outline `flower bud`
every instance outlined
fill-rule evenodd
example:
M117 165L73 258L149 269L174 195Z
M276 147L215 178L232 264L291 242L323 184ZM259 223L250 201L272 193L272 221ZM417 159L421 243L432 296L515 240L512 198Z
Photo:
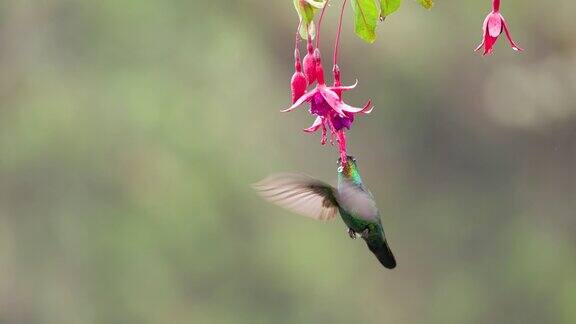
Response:
M298 49L295 49L294 55L295 63L295 71L291 79L291 87L292 103L296 102L306 91L307 85L306 77L302 72L302 66L300 62L300 54Z
M311 38L309 35L308 39L307 48L307 53L303 59L303 63L304 73L308 82L308 85L312 85L316 80L316 65L314 57L314 47L313 47Z

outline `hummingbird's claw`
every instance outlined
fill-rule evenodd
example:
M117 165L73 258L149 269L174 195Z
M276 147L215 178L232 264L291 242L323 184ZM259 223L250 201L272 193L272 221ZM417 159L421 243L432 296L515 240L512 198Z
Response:
M350 229L348 229L348 234L350 238L355 239L356 239L357 235L356 237L356 232L354 230Z
M361 234L361 237L365 239L368 238L370 230L368 229L370 228L366 228Z

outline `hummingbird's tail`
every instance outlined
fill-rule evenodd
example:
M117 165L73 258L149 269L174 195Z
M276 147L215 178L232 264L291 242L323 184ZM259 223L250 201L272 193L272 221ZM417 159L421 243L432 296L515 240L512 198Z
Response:
M377 258L383 266L389 269L392 269L396 267L396 262L395 258L390 249L385 239L381 237L376 238L370 238L365 240L367 245Z

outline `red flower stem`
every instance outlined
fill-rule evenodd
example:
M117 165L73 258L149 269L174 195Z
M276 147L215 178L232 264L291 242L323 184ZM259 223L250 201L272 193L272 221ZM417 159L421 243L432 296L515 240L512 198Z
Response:
M300 37L299 32L301 27L302 21L300 21L297 28L295 36L295 49L299 48L300 41Z
M321 141L321 145L325 145L327 140L327 132L326 127L324 121L322 123L322 130Z
M500 0L493 0L493 10L494 12L498 12L500 8Z
M338 27L335 44L333 58L333 63L336 67L337 63L339 50L340 44L340 37L342 28L343 16L347 0L344 0L343 3L339 19Z
M344 130L345 129L342 129L338 131L337 135L341 160L342 165L346 164L347 160L346 155L347 157L346 138L346 134Z
M320 39L320 34L321 26L323 19L326 7L328 6L329 0L326 0L326 1L322 9L320 17L318 22L316 40L316 48L318 48Z
M336 130L331 119L332 118L328 118L328 122L330 130L330 144L333 145L334 145L334 137L337 131Z
M302 22L300 22L296 31L295 38L294 60L295 62L294 64L295 72L302 72L302 66L299 49L300 45L300 36L299 32Z

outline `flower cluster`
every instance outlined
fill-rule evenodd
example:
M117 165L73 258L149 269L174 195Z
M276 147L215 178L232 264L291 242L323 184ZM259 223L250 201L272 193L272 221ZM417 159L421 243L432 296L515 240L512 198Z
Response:
M320 30L325 9L328 5L329 0L295 0L295 5L300 17L300 22L296 36L294 55L295 62L294 66L295 70L291 80L292 105L281 112L289 112L304 104L309 105L309 112L316 118L310 127L304 129L305 132L311 133L321 130L321 145L326 144L329 136L331 145L337 141L341 160L345 163L347 154L346 141L346 131L350 130L356 114L369 114L373 108L369 99L363 107L353 107L343 101L343 92L355 89L356 83L350 86L343 86L341 82L341 73L337 62L343 13L347 0L343 0L334 49L332 73L334 78L332 86L326 85L322 60L319 48ZM483 55L488 55L492 53L493 47L501 33L504 32L513 49L517 51L523 51L512 40L507 22L500 13L500 0L492 0L492 10L485 19L483 26L483 41L475 50L484 49ZM375 24L369 24L363 11L383 14L389 14L398 8L376 6L366 7L369 2L362 8L359 2L354 2L352 6L362 13L356 24L360 23L363 28L356 28L358 32L364 30L368 25L375 29ZM312 41L314 28L313 15L316 9L323 8L317 25L316 44ZM300 53L300 36L307 38L306 55L301 60ZM431 7L432 2L426 2L425 7ZM362 32L361 36L365 36Z
M347 152L346 145L346 130L350 129L356 113L369 114L373 108L370 100L362 107L353 107L344 102L342 98L343 92L355 89L357 82L350 86L343 86L341 82L341 74L340 69L336 62L336 58L340 29L339 27L334 59L333 71L333 86L326 85L320 50L313 44L311 35L307 36L307 53L301 63L299 49L299 37L297 32L294 52L295 64L295 71L291 79L292 101L292 106L281 112L289 112L306 103L310 106L309 112L315 117L314 123L303 131L311 133L321 130L321 144L325 145L330 134L330 143L334 144L336 138L342 161L346 161Z

